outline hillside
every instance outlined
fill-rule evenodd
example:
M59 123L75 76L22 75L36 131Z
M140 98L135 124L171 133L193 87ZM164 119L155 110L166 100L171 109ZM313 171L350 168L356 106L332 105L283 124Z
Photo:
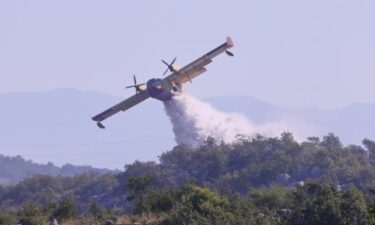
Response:
M287 187L295 187L301 183L314 181L321 183L326 183L345 188L354 187L364 190L372 186L375 179L375 168L372 164L375 157L375 142L367 139L365 148L354 145L344 146L336 135L330 134L320 139L316 137L312 137L301 143L295 141L291 133L283 133L280 138L267 138L263 136L247 137L240 138L236 144L223 144L217 143L209 139L205 145L197 149L186 146L176 146L173 150L163 153L160 157L160 163L153 161L142 162L136 161L127 165L125 171L117 174L95 175L85 175L67 178L49 176L45 177L32 177L21 182L15 186L17 190L23 192L17 186L28 186L27 191L34 190L32 194L27 194L33 197L33 201L45 201L56 196L43 196L44 189L54 189L55 194L60 197L66 193L74 192L77 198L82 200L81 204L85 205L95 196L96 200L107 207L119 204L123 207L126 206L126 201L127 181L132 177L154 177L154 188L169 188L191 183L207 186L224 193L233 193L244 195L253 188L270 187L275 184ZM3 192L0 201L15 204L19 204L27 199L12 200L13 192ZM56 170L56 166L48 165L34 165L34 168L52 168ZM40 189L33 188L34 184L39 186L38 182L44 182ZM15 161L24 161L18 157L11 160ZM59 175L64 171L61 167ZM33 165L29 161L26 165ZM16 195L23 196L21 192Z
M88 91L80 91L72 89L58 89L51 91L36 93L18 93L0 94L0 104L4 110L0 110L0 133L2 137L0 141L0 154L12 156L20 155L35 162L44 163L51 161L59 166L69 163L77 165L90 165L101 168L122 169L124 165L131 163L135 160L154 160L165 151L172 149L175 144L170 122L165 114L162 103L151 98L126 112L116 115L105 122L107 130L101 130L97 128L91 117L128 96L130 92L124 92L124 97L116 97L106 94ZM277 121L283 121L296 127L297 131L293 131L300 141L305 140L305 136L322 136L332 131L339 136L344 144L360 144L363 138L375 139L375 104L356 104L330 111L314 109L287 109L269 104L250 97L216 97L205 100L224 112L235 112L243 114L256 124Z
M15 183L29 177L36 175L68 176L72 176L85 173L93 173L102 174L107 173L112 171L105 169L97 169L90 166L75 166L70 164L66 164L61 167L56 166L50 162L47 164L38 164L33 162L29 160L25 160L23 157L19 156L12 157L0 155L0 184L8 184Z
M22 210L29 207L35 210L42 206L39 212L49 212L59 206L74 208L83 216L102 221L112 215L129 215L147 213L160 213L164 216L156 218L170 220L192 220L210 218L211 214L226 212L247 222L238 224L300 224L301 215L319 215L321 220L328 221L333 218L325 216L326 211L333 214L335 220L349 219L355 217L363 220L363 225L367 224L367 213L375 213L366 207L374 204L372 192L375 178L375 168L373 164L375 157L375 142L367 139L363 142L365 148L353 145L344 146L336 135L330 134L322 138L312 137L301 143L295 141L291 133L283 133L280 138L268 138L263 136L245 137L240 138L237 143L228 145L208 140L205 145L197 149L186 146L177 146L171 151L163 153L160 157L160 162L135 162L126 166L125 171L117 174L83 174L72 177L36 176L28 178L15 185L0 188L0 209L20 209L18 215L22 215ZM263 218L267 220L261 223L255 219ZM58 210L60 216L68 216ZM347 224L327 222L323 224ZM31 201L35 205L26 205ZM182 224L176 222L164 224ZM313 209L311 213L305 209ZM310 220L307 216L302 220ZM197 218L197 212L202 218ZM243 218L246 214L249 218Z

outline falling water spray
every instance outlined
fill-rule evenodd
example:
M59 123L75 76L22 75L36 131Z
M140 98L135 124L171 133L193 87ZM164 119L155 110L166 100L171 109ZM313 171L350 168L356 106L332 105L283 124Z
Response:
M270 136L276 136L288 129L285 123L276 123L259 125L255 125L242 115L235 113L226 113L218 111L209 104L201 101L185 93L180 94L175 96L169 101L164 102L166 112L172 122L173 130L177 144L185 144L195 146L200 145L206 141L208 137L211 137L218 141L222 141L228 143L233 143L238 135L247 135L249 136L256 133L264 134Z

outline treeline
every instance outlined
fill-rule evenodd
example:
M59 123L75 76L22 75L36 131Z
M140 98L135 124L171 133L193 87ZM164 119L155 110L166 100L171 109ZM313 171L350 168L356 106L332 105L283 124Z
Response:
M53 215L62 220L76 218L102 222L107 218L120 218L124 216L140 216L140 218L151 218L158 224L373 224L375 216L374 196L372 191L375 187L375 168L373 164L375 157L375 142L364 138L363 147L355 145L343 146L337 136L330 134L320 139L316 137L309 137L306 141L299 143L295 141L291 133L283 133L279 138L269 138L259 135L251 137L238 137L238 142L231 144L219 143L209 138L204 145L198 148L181 145L160 156L160 162L136 162L126 166L123 173L103 175L92 173L69 177L40 175L26 179L14 185L0 188L0 207L11 215L22 218L23 211L29 207L30 201L44 218ZM58 212L50 211L67 201L70 205L71 216L59 216Z
M375 224L375 204L366 201L363 193L354 187L341 192L332 185L313 183L309 183L293 189L277 186L272 186L266 189L254 188L245 195L233 197L222 195L211 189L194 185L184 185L178 188L164 189L153 189L150 185L154 179L150 177L137 177L129 181L129 194L128 199L133 205L133 213L125 213L115 208L102 209L94 200L85 211L80 212L75 205L74 199L70 198L50 202L46 205L28 203L14 211L0 212L0 224L13 224L17 221L24 225L46 225L51 218L57 219L62 225L77 224L103 224L110 220L116 223L129 224L136 222L143 224L178 225L200 224L205 225L230 225L234 224L245 225L298 225L302 224L311 225L362 225Z
M352 187L356 187L364 191L375 186L375 168L373 164L375 157L375 142L365 138L363 142L364 147L355 145L343 146L338 137L333 134L326 135L321 140L317 137L310 137L305 141L301 143L296 142L291 133L283 133L280 138L268 138L259 135L252 137L239 137L237 143L231 144L217 143L213 140L209 139L206 144L197 149L186 146L177 146L171 151L165 153L160 156L160 163L150 162L137 162L126 166L125 171L122 175L123 180L136 176L152 176L156 178L154 185L160 188L177 187L187 183L192 183L206 186L225 194L243 195L253 188L266 188L275 184L292 188L307 182L327 183L335 186L339 189L346 189Z
M375 207L373 203L367 203L362 192L355 188L351 188L344 191L340 191L332 185L313 183L308 183L295 189L290 189L278 186L272 186L266 189L254 188L245 195L233 197L222 195L208 188L190 185L186 185L179 188L158 190L148 189L147 184L153 180L146 177L140 177L130 181L131 194L130 199L135 203L134 214L151 214L159 216L158 224L166 225L189 224L215 224L272 225L298 225L302 224L311 225L317 224L322 225L359 225L374 224Z
M105 169L97 169L90 166L75 166L70 164L66 164L61 167L56 166L52 163L42 164L35 163L29 160L25 160L23 157L19 156L9 157L11 156L5 156L0 154L0 184L8 184L15 183L24 179L24 178L39 174L53 175L55 176L59 175L64 176L72 176L78 174L92 172L96 172L104 174L110 172L109 170Z

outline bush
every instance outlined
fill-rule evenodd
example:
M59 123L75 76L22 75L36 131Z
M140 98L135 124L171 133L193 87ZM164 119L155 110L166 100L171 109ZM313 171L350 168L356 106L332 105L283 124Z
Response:
M9 213L4 212L0 212L0 224L4 225L8 225L15 224L16 219L15 216Z
M43 208L38 205L30 203L28 203L24 205L23 206L18 212L17 215L22 225L43 225L47 220L48 222L48 217L44 215Z

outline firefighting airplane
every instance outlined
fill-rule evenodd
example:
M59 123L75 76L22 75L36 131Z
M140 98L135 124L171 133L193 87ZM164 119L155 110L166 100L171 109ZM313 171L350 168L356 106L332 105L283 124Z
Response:
M212 62L213 58L224 52L229 56L233 56L233 53L228 50L234 46L231 38L227 36L226 42L189 64L181 68L175 65L176 58L169 64L163 60L162 61L167 67L164 76L169 70L171 74L163 79L157 78L151 79L146 83L137 84L136 77L133 75L134 84L125 88L135 88L136 94L93 117L92 119L97 122L98 127L104 129L105 127L102 123L102 121L119 112L124 111L151 97L163 101L168 101L175 95L182 91L182 85L206 71L205 66Z

